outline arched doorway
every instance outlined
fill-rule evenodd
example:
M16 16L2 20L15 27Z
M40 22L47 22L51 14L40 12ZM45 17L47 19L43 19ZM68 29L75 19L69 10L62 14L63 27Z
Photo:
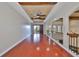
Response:
M70 39L68 40L70 40L69 43L69 47L74 53L79 54L79 10L78 10L74 12L69 16L69 32L71 33L68 33Z

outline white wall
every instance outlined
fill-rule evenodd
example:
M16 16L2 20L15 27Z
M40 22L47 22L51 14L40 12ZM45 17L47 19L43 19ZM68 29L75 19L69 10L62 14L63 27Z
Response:
M7 50L9 48L17 42L23 39L24 37L23 38L23 33L22 29L23 31L22 27L23 25L28 23L30 23L26 21L28 20L24 18L18 13L11 8L10 9L10 5L9 7L7 3L0 3L0 54Z
M49 29L49 24L45 23L43 25L44 29L43 27L44 34L47 34L47 30Z
M23 33L22 31L23 35L23 37L25 38L30 35L28 34L31 34L31 25L24 25L22 29L23 29Z

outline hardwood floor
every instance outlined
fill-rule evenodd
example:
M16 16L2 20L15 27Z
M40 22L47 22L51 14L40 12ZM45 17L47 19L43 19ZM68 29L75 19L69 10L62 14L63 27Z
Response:
M48 42L49 38L47 36L38 34L35 34L33 35L28 38L27 38L15 47L9 51L5 54L4 53L3 57L70 57L73 55L71 55L66 51L54 42L52 40L50 46Z

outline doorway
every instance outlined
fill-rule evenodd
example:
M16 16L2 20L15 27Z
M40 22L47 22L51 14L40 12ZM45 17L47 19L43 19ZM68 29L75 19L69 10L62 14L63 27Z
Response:
M32 33L33 31L32 35L33 35L32 39L33 37L32 41L35 43L37 43L41 41L40 39L41 35L42 33L43 35L43 25L34 24L32 28Z
M34 33L32 34L43 34L43 25L34 25L33 27L33 31Z

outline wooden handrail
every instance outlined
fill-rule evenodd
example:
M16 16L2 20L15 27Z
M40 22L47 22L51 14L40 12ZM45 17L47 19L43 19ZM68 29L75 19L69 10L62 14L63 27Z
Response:
M78 49L79 51L78 46L78 40L79 34L75 33L67 33L67 34L69 37L69 47L70 49L78 54L79 54L79 52Z
M67 33L67 35L69 35L71 37L78 37L79 35L79 34L75 33Z

